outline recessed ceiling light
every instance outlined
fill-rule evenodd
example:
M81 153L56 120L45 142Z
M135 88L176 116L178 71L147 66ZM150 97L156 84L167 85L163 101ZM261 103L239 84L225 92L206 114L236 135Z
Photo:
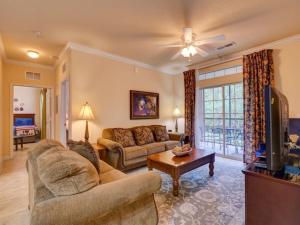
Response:
M39 58L39 53L38 52L29 50L30 51L27 51L28 58L29 57L34 59Z

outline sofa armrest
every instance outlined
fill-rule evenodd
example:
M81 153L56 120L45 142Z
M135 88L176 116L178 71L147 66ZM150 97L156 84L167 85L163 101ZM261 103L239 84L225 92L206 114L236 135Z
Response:
M69 224L75 225L88 224L88 222L106 215L111 212L115 212L121 208L134 202L141 200L159 190L161 185L161 178L159 174L155 172L146 172L148 173L135 175L102 185L99 185L86 192L70 196L57 197L36 204L32 210L31 217L31 225L39 225L41 224L46 225Z
M169 135L169 139L172 140L178 141L181 142L184 140L184 133L168 133Z
M122 145L117 142L107 139L103 138L99 138L97 142L102 145L106 147L108 150L113 151L122 151L123 148Z
M122 145L117 142L107 139L103 138L99 138L98 141L98 143L104 146L107 150L107 155L105 161L115 168L122 170L125 168L124 163L124 156L123 149Z

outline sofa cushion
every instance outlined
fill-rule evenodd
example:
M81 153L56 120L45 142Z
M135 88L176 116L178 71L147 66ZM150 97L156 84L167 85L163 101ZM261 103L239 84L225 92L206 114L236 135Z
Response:
M115 168L110 165L104 161L100 160L99 159L100 163L100 175L104 173L108 172L115 169ZM101 182L102 184L102 181Z
M157 142L153 143L147 144L143 146L146 150L147 148L147 155L149 155L160 152L165 151L165 144L162 142Z
M101 184L104 184L112 182L126 177L127 175L120 171L115 169L114 169L112 170L111 170L107 172L100 174Z
M89 142L77 141L70 140L68 143L69 149L79 154L87 159L93 164L96 169L99 174L100 172L100 170L99 159L91 144Z
M128 147L136 145L133 135L130 129L116 128L113 129L114 140L119 143L124 147Z
M94 166L87 159L76 153L72 151L66 150L61 147L54 147L56 148L50 149L42 154L37 158L38 172L39 176L41 180L50 191L56 196L61 196L77 194L86 191L99 184L99 176Z
M154 137L152 132L150 128L148 127L137 127L133 129L134 134L137 145L143 145L147 144L155 142L154 141Z
M156 141L158 142L167 141L169 140L169 136L167 130L165 126L156 126L154 129L154 133Z
M145 146L130 146L132 147L128 147L124 148L124 156L125 160L128 160L144 156L148 155L147 154L147 150L143 147Z
M165 146L166 150L170 150L174 148L179 145L180 145L180 142L179 141L175 141L169 140L170 141L160 142L163 143Z

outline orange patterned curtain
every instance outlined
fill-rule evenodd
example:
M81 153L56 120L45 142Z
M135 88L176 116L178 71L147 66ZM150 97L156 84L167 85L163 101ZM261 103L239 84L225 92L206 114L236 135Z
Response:
M184 71L184 76L185 96L185 135L189 136L190 137L190 141L192 146L195 147L195 137L194 133L195 119L195 101L196 83L195 70Z
M243 57L243 75L244 97L244 162L251 163L255 159L255 155L256 151L259 147L259 143L265 143L265 122L264 99L264 85L274 85L274 76L273 61L272 54L273 50L262 50L262 51L247 55Z

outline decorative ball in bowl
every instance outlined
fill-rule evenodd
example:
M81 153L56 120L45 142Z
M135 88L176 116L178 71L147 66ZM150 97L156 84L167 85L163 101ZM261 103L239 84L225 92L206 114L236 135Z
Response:
M172 153L176 156L184 156L192 152L192 149L189 144L188 144L181 146L182 147L176 146L173 150L172 148Z

